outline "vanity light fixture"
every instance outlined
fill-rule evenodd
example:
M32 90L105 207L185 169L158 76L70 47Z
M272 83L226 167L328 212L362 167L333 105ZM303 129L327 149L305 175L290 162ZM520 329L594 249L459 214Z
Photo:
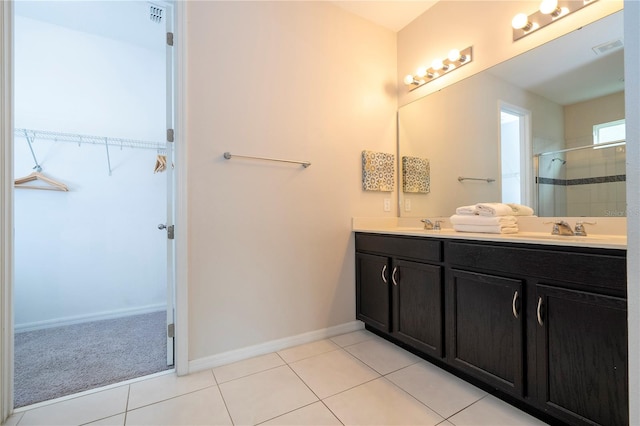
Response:
M414 75L408 74L404 79L405 85L410 86L410 90L413 90L450 72L472 61L472 47L469 47L461 51L454 49L450 51L445 59L438 58L433 60L429 68L423 67L419 67Z
M513 30L513 42L527 35L556 21L557 20L598 1L599 0L542 0L539 7L539 10L530 15L523 13L516 14L511 22Z
M560 14L568 12L568 8L562 8L558 7L558 0L543 0L540 5L539 10L542 14L546 15L550 15L557 18Z

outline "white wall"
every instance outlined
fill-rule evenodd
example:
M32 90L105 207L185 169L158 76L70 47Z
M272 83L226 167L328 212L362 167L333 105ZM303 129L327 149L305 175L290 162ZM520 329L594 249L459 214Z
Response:
M395 198L395 193L363 192L361 182L361 150L395 153L396 69L396 34L361 19L328 2L189 2L187 6L187 119L189 178L189 359L200 360L229 351L354 321L355 317L354 256L351 216L396 216L396 211L383 212L383 198ZM223 152L310 161L311 167L222 158Z
M14 305L15 327L18 331L103 316L117 315L162 308L166 302L166 234L157 230L157 225L166 221L166 174L153 174L157 151L111 146L109 151L112 173L109 177L105 145L78 144L35 139L33 147L44 174L67 184L70 192L15 190L15 284ZM160 49L151 50L16 15L15 66L15 127L21 128L147 140L163 140L165 129L165 65L163 39L159 43ZM25 137L15 137L15 177L29 175L34 165Z
M640 255L640 182L640 47L640 3L634 0L625 0L624 33L626 46L631 48L625 48L625 103L627 134L627 204L628 226L627 272L628 276L627 294L628 300L628 329L629 357L628 355L630 425L640 424L640 406L637 402L640 398L640 285L640 262L635 261Z

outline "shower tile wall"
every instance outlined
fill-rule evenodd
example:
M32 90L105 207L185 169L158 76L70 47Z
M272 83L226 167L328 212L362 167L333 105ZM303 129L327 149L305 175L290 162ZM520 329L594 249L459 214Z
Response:
M539 214L543 216L582 216L609 217L626 216L626 182L625 167L626 157L625 146L615 146L610 148L596 149L591 148L567 152L559 155L552 155L541 157L540 162L540 174L542 178L539 187L540 201ZM563 165L562 160L567 161Z
M566 158L567 162L565 166L567 170L567 216L624 216L626 208L625 178L625 170L626 154L624 146L615 146L610 148L596 149L588 149L569 152Z

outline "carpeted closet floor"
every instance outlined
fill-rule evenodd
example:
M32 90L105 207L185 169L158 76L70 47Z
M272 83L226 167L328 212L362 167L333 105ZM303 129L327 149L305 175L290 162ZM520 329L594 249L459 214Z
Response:
M15 333L14 355L14 404L16 408L139 377L168 369L166 362L167 341L166 336L166 313L162 311L152 313L26 332Z

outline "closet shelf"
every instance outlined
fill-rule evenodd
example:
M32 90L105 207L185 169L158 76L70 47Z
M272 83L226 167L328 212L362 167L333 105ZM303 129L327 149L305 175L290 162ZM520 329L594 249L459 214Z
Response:
M107 145L113 147L121 147L148 149L166 149L166 142L158 142L100 136L56 132L16 128L14 132L16 136L26 137L32 141L39 139L45 139L57 142L71 142L81 145L85 143L92 144Z

